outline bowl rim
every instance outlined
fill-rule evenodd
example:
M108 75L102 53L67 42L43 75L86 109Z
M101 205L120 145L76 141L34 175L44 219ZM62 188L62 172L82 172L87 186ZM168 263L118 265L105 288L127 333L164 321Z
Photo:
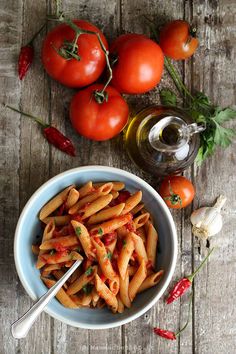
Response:
M59 314L45 307L44 311L54 318L62 322L74 327L88 329L106 329L118 327L124 324L126 324L136 319L148 311L160 298L168 287L174 272L177 260L178 248L177 233L174 221L169 209L157 191L145 181L132 173L119 168L101 165L87 165L70 169L60 173L51 178L40 186L32 195L23 208L20 215L16 226L14 238L14 260L18 276L27 294L36 302L37 298L26 281L25 281L17 255L18 246L21 234L22 222L29 208L35 201L40 193L49 186L49 185L58 180L62 180L65 176L78 171L98 170L104 172L111 172L121 174L127 178L139 183L142 187L142 185L153 195L157 198L163 209L168 219L172 234L173 250L173 256L170 265L170 269L167 277L158 294L146 306L127 318L114 323L104 324L82 324L77 321L66 319Z

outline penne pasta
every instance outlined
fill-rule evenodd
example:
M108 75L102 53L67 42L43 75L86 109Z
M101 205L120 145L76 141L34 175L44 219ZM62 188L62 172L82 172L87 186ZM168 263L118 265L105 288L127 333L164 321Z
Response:
M117 297L118 305L117 312L119 313L123 313L124 311L124 305L118 293Z
M103 298L108 305L109 306L110 306L113 312L117 312L118 306L118 302L116 297L110 290L102 281L100 277L99 277L97 273L95 276L95 286L99 297Z
M77 221L73 220L72 219L71 223L74 229L75 233L78 237L83 249L85 253L88 258L94 258L95 256L93 252L92 251L92 245L90 236L86 227L81 223Z
M112 195L111 194L107 194L107 195L99 197L93 202L79 211L79 215L80 215L82 220L86 219L91 216L98 212L102 209L109 204L112 199Z
M116 277L112 280L108 279L109 289L110 287L111 292L115 295L117 295L119 291L120 285L119 278L118 276L114 276Z
M92 299L92 303L93 307L96 307L97 304L99 299L99 296L95 287L94 286L91 293Z
M142 198L142 193L143 192L139 191L135 193L128 198L125 203L125 206L121 214L122 215L123 215L131 211L135 207L139 204Z
M149 222L147 229L147 239L146 246L147 256L148 258L151 262L153 268L155 268L156 260L157 247L158 237L157 231L155 229L152 223Z
M123 246L117 260L117 264L121 278L124 279L127 269L130 258L134 250L134 244L133 240L132 233L128 233L126 237L123 240Z
M143 260L140 265L137 271L134 275L132 279L129 284L129 297L131 302L133 301L140 287L147 275L147 271L145 261Z
M64 215L60 216L57 216L47 217L42 220L43 223L47 224L51 222L54 222L56 226L61 226L65 225L69 223L71 218L70 215Z
M53 270L57 270L61 269L61 264L54 264L50 265L45 265L43 269L42 270L42 276L46 276L45 277L49 275Z
M68 210L68 213L72 215L75 214L83 207L87 204L92 202L99 198L101 196L108 194L108 193L97 191L95 191L81 199L79 199L79 201Z
M138 213L139 211L143 209L144 205L143 203L139 203L138 205L131 210L132 215L134 215Z
M117 191L119 191L125 188L125 184L122 182L120 182L112 181L112 190ZM99 183L95 183L92 185L96 188L98 188L102 186L102 184L103 186L105 182L101 182Z
M143 259L146 263L148 260L148 259L144 244L140 236L139 236L134 233L132 233L132 238L134 242L134 247L139 264L141 264L141 263Z
M111 256L112 255L115 249L117 241L117 239L115 239L108 245L106 245L106 250L110 252Z
M132 215L130 214L125 214L127 215L122 215L98 225L97 226L97 227L92 228L90 232L92 236L101 236L103 235L111 232L126 224L132 220Z
M78 308L79 306L75 304L75 303L66 293L63 288L61 288L56 295L56 297L59 301L60 303L66 307L71 308ZM42 277L41 278L47 287L50 288L56 283L56 281L48 278Z
M71 208L74 204L76 204L80 196L78 191L74 188L73 188L69 191L69 195L68 193L67 199L65 203L65 209L67 210Z
M49 215L51 214L65 202L67 198L68 194L71 189L75 187L74 185L71 185L58 194L47 203L41 210L39 214L39 219L42 221Z
M92 240L92 242L96 250L96 254L98 262L103 274L109 279L113 280L116 278L116 274L112 266L105 247L102 241L97 237L93 237Z
M124 202L113 207L110 207L104 210L102 210L96 214L92 215L89 219L88 221L88 225L99 223L116 217L120 215L125 205Z
M53 233L55 229L55 225L53 221L52 221L48 223L45 228L44 231L42 239L42 243L43 242L50 240L53 237ZM46 263L41 257L45 252L45 251L39 249L38 260L37 258L36 268L39 269L43 267Z
M89 271L85 271L82 275L71 284L69 286L67 290L67 293L68 295L72 295L78 292L86 285L92 280L97 272L97 266L94 266L89 268Z
M92 181L89 181L78 190L79 194L79 197L82 198L95 191L94 190L94 189Z
M46 263L44 264L54 264L67 262L73 260L82 259L82 258L78 253L74 251L70 252L65 251L63 252L56 252L53 254L44 254L38 257L41 259Z
M149 219L150 215L149 213L145 213L138 216L139 217L134 218L133 222L136 230L146 224L146 223Z
M74 235L68 235L68 236L53 238L42 243L39 248L41 249L39 250L46 250L55 249L60 251L61 250L64 248L76 245L78 245L78 237Z
M131 306L131 302L129 296L129 271L127 270L125 274L125 276L123 280L120 276L120 290L119 292L120 298L123 304L128 308L132 307Z
M119 192L117 191L111 190L110 194L112 195L113 199L115 199L119 196Z
M128 190L120 191L125 188L125 184L120 181L95 183L89 181L80 187L69 186L43 206L39 214L39 219L45 223L41 244L32 245L32 251L37 257L36 267L40 270L42 280L47 287L51 287L55 282L61 278L77 259L81 259L82 263L69 278L57 294L57 299L63 305L72 309L86 307L102 309L105 305L114 313L122 313L126 308L130 308L135 296L139 293L159 283L164 271L154 272L154 266L156 262L156 255L158 235L152 223L152 218L142 202L142 191L136 191L132 196Z
M162 277L164 273L163 269L158 272L154 273L150 275L145 279L141 285L138 290L138 294L139 293L146 290L147 289L154 286L158 284Z
M145 246L146 244L146 236L145 229L144 227L140 227L140 229L139 227L137 231L134 232L139 236L140 236Z

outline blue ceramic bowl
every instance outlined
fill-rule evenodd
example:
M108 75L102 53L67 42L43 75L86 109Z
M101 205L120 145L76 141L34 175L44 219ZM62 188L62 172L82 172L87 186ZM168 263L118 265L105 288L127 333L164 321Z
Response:
M31 246L35 241L36 235L41 232L38 214L44 204L64 188L73 183L80 185L90 180L95 181L121 181L126 184L126 188L132 192L138 190L142 190L143 194L143 201L146 207L152 213L159 235L159 246L156 269L164 269L165 273L158 285L138 295L135 299L130 309L126 309L122 314L114 314L107 309L68 309L63 306L55 299L51 300L45 310L51 316L63 322L72 326L90 329L100 329L116 327L129 322L139 317L152 307L162 295L166 289L171 279L175 268L177 256L177 238L176 229L171 215L165 203L156 191L148 184L143 180L136 176L123 170L115 168L103 166L88 166L72 169L60 174L51 179L40 187L33 195L25 206L21 214L16 228L14 244L14 256L17 271L22 284L29 295L35 301L48 290L40 279L40 274L35 266L36 260L31 250Z

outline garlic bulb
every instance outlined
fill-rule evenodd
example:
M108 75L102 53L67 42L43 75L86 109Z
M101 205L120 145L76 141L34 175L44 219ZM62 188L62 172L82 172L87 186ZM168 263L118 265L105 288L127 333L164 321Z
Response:
M222 195L220 195L217 200L214 206L212 207L201 207L201 208L194 211L191 215L190 219L193 226L192 229L193 234L198 237L205 239L216 234L221 231L222 225L222 216L220 212L222 208L226 201L226 197Z

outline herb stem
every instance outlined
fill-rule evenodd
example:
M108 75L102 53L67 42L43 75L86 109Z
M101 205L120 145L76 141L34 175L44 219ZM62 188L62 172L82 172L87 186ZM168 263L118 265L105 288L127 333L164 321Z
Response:
M183 95L183 91L191 100L194 100L194 98L189 91L182 81L182 80L179 75L173 64L171 62L170 58L166 57L165 56L164 63L167 70L174 82L177 88L181 94L181 95L185 96Z

